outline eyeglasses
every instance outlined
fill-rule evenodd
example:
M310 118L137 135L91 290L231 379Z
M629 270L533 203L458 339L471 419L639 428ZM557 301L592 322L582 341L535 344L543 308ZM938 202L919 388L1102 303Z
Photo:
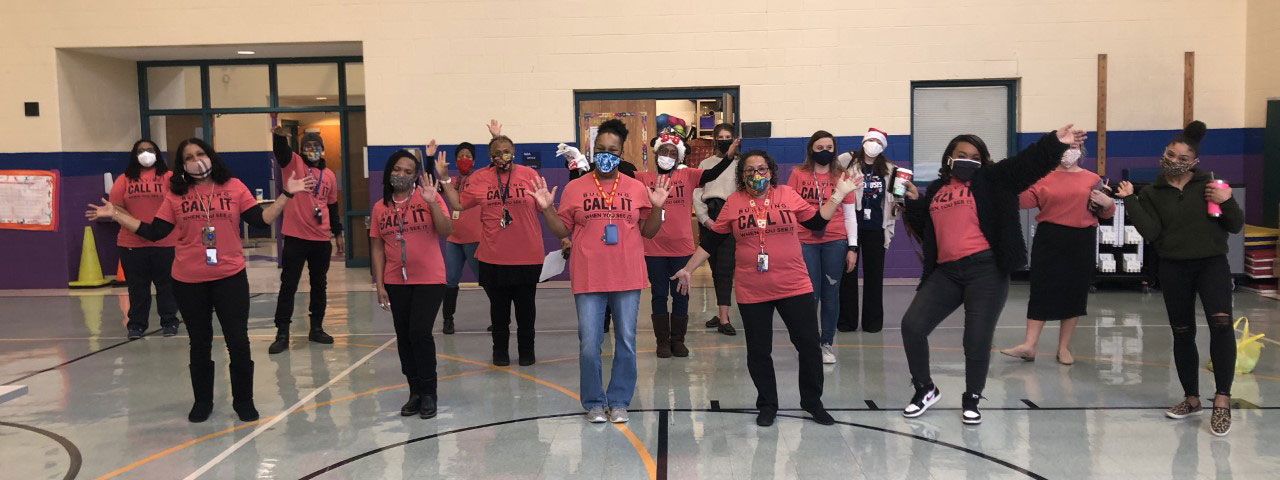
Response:
M502 153L500 154L494 154L490 156L492 160L502 160L506 161L512 158L512 153Z
M762 176L770 173L770 169L766 166L754 168L744 168L743 172L749 175L753 174Z

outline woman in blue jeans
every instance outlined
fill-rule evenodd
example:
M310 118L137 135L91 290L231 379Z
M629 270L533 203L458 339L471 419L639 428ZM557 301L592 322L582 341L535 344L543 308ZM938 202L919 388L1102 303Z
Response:
M571 280L578 315L580 347L580 396L588 422L599 423L608 420L618 424L628 421L627 409L633 396L636 382L635 336L640 290L646 287L647 279L642 238L653 238L662 227L663 205L667 201L669 180L664 177L658 179L652 191L635 178L617 174L628 129L615 118L599 125L594 151L595 171L571 181L565 188L558 212L553 206L555 190L548 191L545 179L538 177L529 188L542 211L548 228L560 238L571 237L572 245L569 261ZM606 305L613 311L615 345L610 381L607 391L602 386L601 353Z
M479 245L481 230L479 205L463 211L459 202L449 204L454 228L444 245L444 258L446 266L446 288L443 303L443 319L442 334L451 334L455 333L454 315L456 308L460 281L464 264L469 265L472 272L478 274L479 270L475 254ZM455 191L463 191L470 180L470 175L474 166L474 146L466 141L458 145L455 150L455 160L459 175L449 178L447 161L441 157L436 159L437 178L446 179L454 184Z
M857 239L856 216L846 221L846 214L857 212L858 195L844 196L829 222L819 230L804 230L799 234L803 255L815 296L820 305L821 343L822 362L827 365L836 363L833 347L834 339L840 314L840 293L842 276L857 265ZM841 165L832 162L836 158L834 137L829 132L818 130L808 141L804 163L794 168L787 184L814 208L821 208L834 192L837 181L845 172ZM861 178L855 178L855 182L861 182Z

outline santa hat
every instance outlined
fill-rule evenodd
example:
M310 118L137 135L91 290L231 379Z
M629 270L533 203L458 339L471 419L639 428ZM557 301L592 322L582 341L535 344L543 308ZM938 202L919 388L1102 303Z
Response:
M887 134L879 129L873 128L869 128L868 132L863 136L863 142L871 139L875 139L880 141L881 145L887 148L888 145L887 140Z
M677 151L677 163L683 163L686 152L686 146L684 140L679 136L672 133L665 133L658 136L655 141L653 147L655 153L662 145L667 144L673 145Z

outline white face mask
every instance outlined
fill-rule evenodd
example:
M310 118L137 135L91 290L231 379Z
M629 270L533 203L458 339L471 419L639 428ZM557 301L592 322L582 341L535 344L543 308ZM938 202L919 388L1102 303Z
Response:
M883 147L877 142L873 141L863 142L863 151L867 158L874 158L879 156L883 151Z
M155 164L156 160L156 154L151 152L143 151L137 155L138 160L142 167L146 168L150 168Z
M658 156L657 160L657 164L661 170L670 170L674 168L676 164L676 159L668 156Z
M204 159L188 162L183 165L185 170L192 178L201 179L207 177L211 172L211 166L209 161Z
M1063 155L1061 159L1061 165L1067 168L1071 168L1077 165L1080 159L1083 155L1083 153L1080 149L1070 148Z

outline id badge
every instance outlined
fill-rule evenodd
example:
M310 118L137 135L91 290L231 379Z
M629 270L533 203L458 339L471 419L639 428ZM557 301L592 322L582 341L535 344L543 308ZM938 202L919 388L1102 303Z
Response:
M323 213L320 207L313 207L313 215L318 225L319 224L323 224Z
M605 225L604 232L602 240L605 245L616 245L618 242L618 230L617 225L611 223Z
M870 220L871 216L871 209L868 208L864 208L863 213L863 219L866 220Z
M217 248L206 248L205 251L206 265L218 265L217 254Z
M502 212L502 217L499 223L501 228L505 229L512 224L513 220L508 210L504 208Z
M408 281L407 272L407 268L403 265L400 270L401 270L402 280L406 282Z
M214 226L203 226L201 233L201 240L204 247L211 248L216 247L216 230Z
M662 210L660 214L660 220L663 222L665 222L665 210Z
M460 216L460 211L456 210L453 210L451 215L451 219L457 221L455 220L459 220Z
M769 258L768 254L761 253L757 255L757 271L762 272L768 272L769 268Z

